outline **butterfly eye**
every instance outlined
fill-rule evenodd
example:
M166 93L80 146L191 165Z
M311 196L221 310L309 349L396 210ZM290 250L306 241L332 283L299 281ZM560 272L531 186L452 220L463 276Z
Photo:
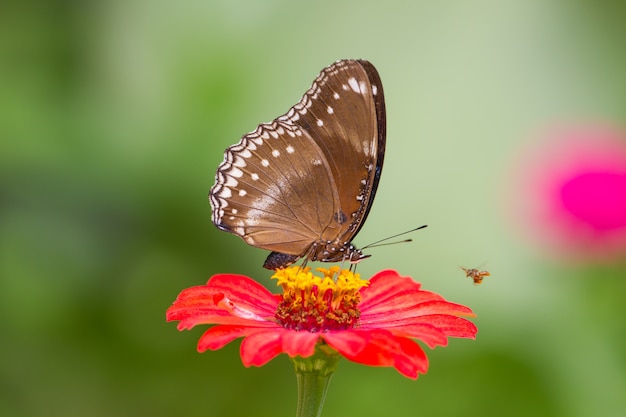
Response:
M219 229L238 235L252 246L272 251L264 266L270 269L281 268L301 258L312 261L333 262L348 260L355 262L366 257L351 244L366 219L372 205L382 170L386 136L385 104L382 84L377 71L370 62L362 60L341 60L324 69L301 99L288 112L269 123L263 123L225 151L224 159L217 169L215 183L209 195L212 208L212 220Z

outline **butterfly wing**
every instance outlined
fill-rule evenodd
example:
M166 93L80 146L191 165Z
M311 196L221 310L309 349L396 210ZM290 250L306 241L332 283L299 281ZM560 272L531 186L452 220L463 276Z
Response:
M224 160L217 170L215 183L210 194L214 222L218 228L239 235L250 245L297 257L304 255L313 243L344 239L347 243L358 232L370 209L382 169L385 141L385 113L382 86L375 68L367 61L343 60L323 70L299 102L284 115L269 123L263 124L226 150Z
M335 208L335 216L339 218L343 216L347 221L341 225L341 230L332 227L324 233L323 240L332 240L339 237L348 244L361 228L369 212L375 195L382 170L386 139L386 121L384 95L381 80L374 66L366 60L342 60L323 70L299 104L294 107L286 116L292 115L289 119L305 128L323 151L335 181L340 200L339 206Z
M339 199L329 167L321 150L311 138L307 131L292 123L277 120L271 123L261 125L254 131L244 136L239 143L228 148L225 153L225 158L216 173L216 182L211 191L210 198L213 209L212 220L217 227L240 236L251 246L293 255L302 255L319 236Z

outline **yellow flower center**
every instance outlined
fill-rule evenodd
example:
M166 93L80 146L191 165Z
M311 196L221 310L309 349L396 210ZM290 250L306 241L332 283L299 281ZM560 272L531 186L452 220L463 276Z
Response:
M357 307L361 297L359 291L362 287L369 285L369 281L361 280L359 274L355 274L348 270L342 270L337 266L316 269L322 276L313 275L309 267L295 266L279 270L272 276L283 289L282 300L279 304L275 316L279 323L286 328L316 332L351 328L356 326L360 313Z

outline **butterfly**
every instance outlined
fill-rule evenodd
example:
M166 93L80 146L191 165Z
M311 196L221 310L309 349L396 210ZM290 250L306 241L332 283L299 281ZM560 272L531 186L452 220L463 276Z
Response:
M460 268L466 273L466 277L469 277L473 279L475 285L481 284L485 276L490 276L490 273L487 271L482 271L478 269L470 269L462 267Z
M370 62L363 60L341 60L323 69L300 100L283 115L268 123L263 123L225 150L223 162L217 168L215 183L208 196L212 207L212 221L219 229L238 235L249 245L271 251L263 266L268 269L283 268L303 257L305 261L337 262L346 261L354 263L368 257L353 245L352 241L363 225L371 208L381 176L386 142L386 118L383 88L378 72Z

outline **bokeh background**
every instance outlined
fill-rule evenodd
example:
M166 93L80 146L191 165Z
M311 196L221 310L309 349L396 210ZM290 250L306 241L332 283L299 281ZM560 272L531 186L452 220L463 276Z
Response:
M388 141L385 167L374 208L355 242L358 246L424 224L430 227L415 234L413 243L371 249L373 256L358 267L364 277L384 268L395 268L449 299L474 308L479 332L477 341L452 340L448 347L429 351L430 371L413 382L390 369L368 368L342 361L330 387L324 416L460 416L614 417L626 415L626 266L622 257L599 261L556 257L536 236L525 236L523 213L510 207L525 148L542 144L542 132L554 125L606 122L614 126L626 125L626 9L620 1L318 1L112 1L104 2L3 2L0 14L0 416L287 416L295 413L296 385L290 362L283 355L262 368L243 368L238 353L238 341L217 352L197 353L194 346L203 329L179 333L163 313L183 288L204 283L214 272L246 273L273 287L261 265L266 253L212 227L207 195L223 150L261 122L272 120L296 102L322 68L340 58L365 58L376 64L384 83L388 116ZM458 267L481 267L493 273L481 286L474 286Z

